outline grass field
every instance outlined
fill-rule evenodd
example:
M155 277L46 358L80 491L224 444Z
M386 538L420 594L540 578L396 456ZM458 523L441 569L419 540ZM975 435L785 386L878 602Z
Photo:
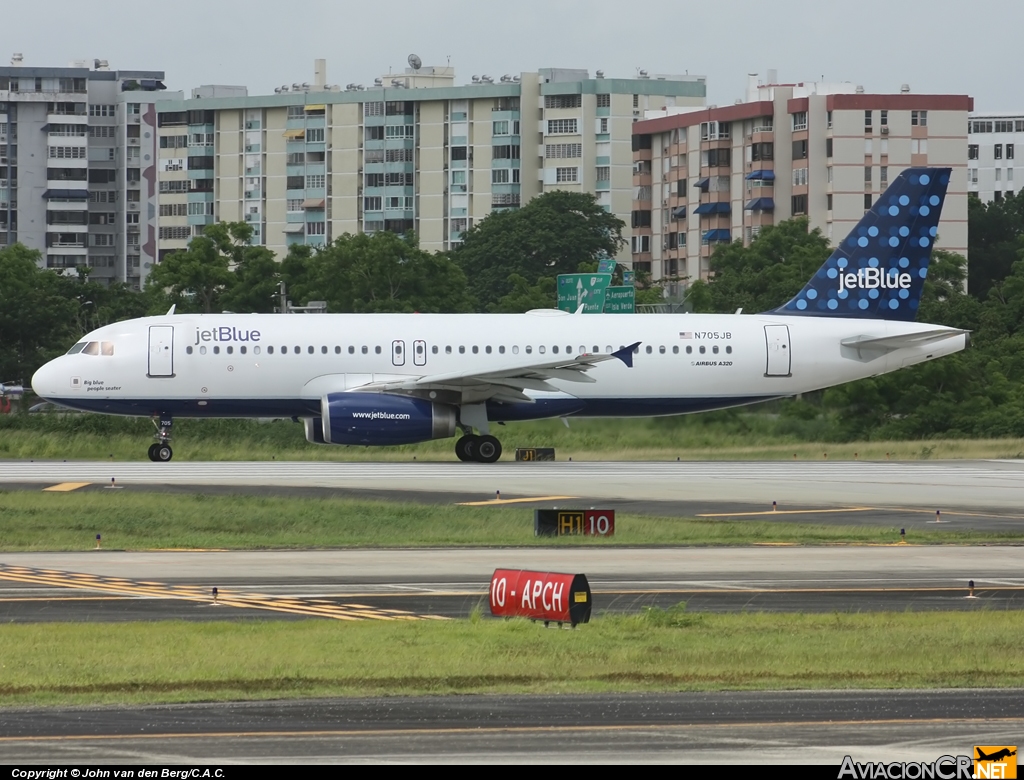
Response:
M822 688L1008 687L1024 685L1024 613L994 613L982 622L976 613L898 613L811 615L761 614L691 614L677 609L630 616L606 616L573 631L549 629L524 621L473 620L412 623L302 621L298 622L5 625L0 628L0 705L126 703L279 698L305 696L469 693Z
M834 543L885 544L899 542L899 527L823 525L619 514L616 519L616 536L610 539L583 537L556 539L534 537L532 508L520 506L469 507L361 500L225 495L145 493L125 490L88 493L49 493L0 490L0 550L91 550L98 532L106 549L225 548L232 549L513 545L741 545L761 543L829 544ZM941 531L912 532L907 540L914 544L1024 542L1024 532Z
M766 459L837 460L905 460L955 458L1024 458L1024 439L839 442L820 441L817 437L825 431L806 421L785 419L773 414L733 411L668 418L625 420L571 420L569 430L558 420L509 424L495 429L505 448L504 460L513 458L515 447L555 446L559 460L762 460ZM286 420L262 423L243 420L180 420L175 423L175 459L195 461L268 460L455 460L452 439L405 446L375 448L314 445L305 442L302 426ZM145 460L153 429L149 420L78 414L0 415L0 458Z

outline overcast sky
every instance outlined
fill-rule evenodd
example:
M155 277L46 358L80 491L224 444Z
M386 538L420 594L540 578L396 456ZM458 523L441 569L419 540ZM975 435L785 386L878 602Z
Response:
M58 66L75 59L107 58L112 68L165 70L168 88L188 90L200 84L243 84L254 94L266 94L281 84L313 80L313 58L328 59L328 83L371 83L377 75L404 68L407 55L415 51L426 65L451 63L456 69L456 84L467 83L473 74L499 75L552 67L603 69L608 77L631 77L642 67L652 73L688 73L707 76L709 104L728 104L744 96L747 73L777 69L781 81L851 81L871 92L895 92L906 82L914 92L970 94L978 111L1024 111L1024 3L1020 0L760 0L631 0L423 0L415 1L261 0L103 0L50 0L6 4L0 31L0 64L21 51L25 65Z

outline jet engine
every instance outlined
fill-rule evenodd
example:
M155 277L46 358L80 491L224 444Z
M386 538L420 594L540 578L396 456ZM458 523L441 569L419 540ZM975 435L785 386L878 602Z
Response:
M304 419L306 438L313 443L360 445L382 445L407 444L455 436L457 411L454 407L418 398L377 393L329 393L321 399L321 417Z

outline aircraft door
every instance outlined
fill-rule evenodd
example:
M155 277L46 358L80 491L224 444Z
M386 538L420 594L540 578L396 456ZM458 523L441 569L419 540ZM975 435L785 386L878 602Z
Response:
M427 350L425 341L421 340L416 340L414 343L414 364L417 366L424 366L426 362L426 352Z
M152 378L167 377L173 377L173 326L150 326L149 331L148 376Z
M394 340L392 346L392 360L394 366L404 366L405 362L405 342L400 340Z
M787 325L766 325L765 330L767 353L767 359L765 376L791 376L791 355L789 330Z

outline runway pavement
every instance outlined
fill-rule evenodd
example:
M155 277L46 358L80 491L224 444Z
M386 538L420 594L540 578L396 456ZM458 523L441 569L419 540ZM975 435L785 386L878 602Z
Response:
M495 568L518 568L586 573L593 591L595 616L610 612L634 612L646 606L669 607L683 602L696 611L811 611L1000 610L1024 608L1024 573L1019 546L962 547L893 545L810 548L781 546L740 548L550 548L159 552L0 553L0 620L18 622L189 619L430 619L464 617L479 605L486 609L488 583ZM212 587L218 587L217 608L213 608ZM969 597L968 582L975 582L974 598Z
M461 463L212 462L175 462L160 464L144 462L0 461L0 483L52 484L66 482L109 483L112 478L121 484L290 486L480 494L554 495L639 501L736 502L768 507L772 501L794 505L862 507L906 507L933 510L1002 511L1018 516L1024 506L1024 461L814 462L562 462L477 464Z
M973 745L1018 744L1024 721L1024 698L1017 689L937 691L821 691L512 696L500 695L288 701L136 707L0 710L0 762L38 762L45 754L47 763L171 763L429 761L434 762L591 762L822 763L838 766L846 754L858 761L933 761L942 755L971 755Z

